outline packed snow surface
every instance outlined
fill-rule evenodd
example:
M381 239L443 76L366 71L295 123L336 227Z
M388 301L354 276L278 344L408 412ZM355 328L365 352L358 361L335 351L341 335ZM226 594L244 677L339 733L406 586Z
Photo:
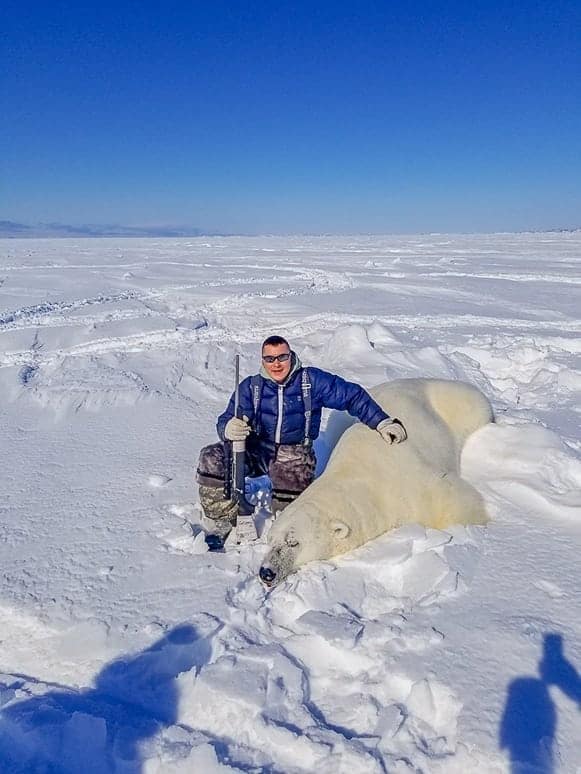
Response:
M166 773L179 772L349 772L575 772L581 770L581 233L472 236L22 240L0 240L0 419L2 451L0 517L0 768L2 772ZM309 564L270 592L256 580L268 525L268 480L250 481L263 539L254 545L220 554L206 552L194 475L199 449L215 439L215 421L232 391L234 353L240 353L244 375L257 371L260 340L274 332L287 336L303 360L369 386L392 378L426 376L465 380L478 386L493 402L497 421L472 435L463 455L463 474L484 495L491 519L487 527L455 527L445 532L413 526L393 531L334 561ZM330 422L315 446L322 468L333 444Z

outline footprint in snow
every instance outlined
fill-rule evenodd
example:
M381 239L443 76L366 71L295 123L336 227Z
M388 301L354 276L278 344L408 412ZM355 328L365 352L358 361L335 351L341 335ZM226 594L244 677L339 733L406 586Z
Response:
M19 371L18 376L20 383L24 386L28 386L32 382L33 378L37 375L38 369L38 365L25 364Z

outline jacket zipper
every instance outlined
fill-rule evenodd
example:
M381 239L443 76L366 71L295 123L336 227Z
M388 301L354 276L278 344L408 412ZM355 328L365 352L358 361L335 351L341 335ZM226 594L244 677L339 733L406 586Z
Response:
M275 434L275 443L280 445L281 441L281 435L283 415L283 392L284 388L281 384L278 388L278 413L276 429Z

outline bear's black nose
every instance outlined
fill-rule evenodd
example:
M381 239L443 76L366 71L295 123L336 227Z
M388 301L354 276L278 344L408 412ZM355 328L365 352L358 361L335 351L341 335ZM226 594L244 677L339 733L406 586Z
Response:
M259 571L259 576L262 582L267 585L271 585L274 581L276 574L273 570L267 567L261 567Z

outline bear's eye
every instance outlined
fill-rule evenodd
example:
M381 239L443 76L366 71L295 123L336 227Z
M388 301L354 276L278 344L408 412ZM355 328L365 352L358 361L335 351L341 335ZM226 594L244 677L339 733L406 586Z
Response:
M288 546L290 547L294 547L298 546L298 540L291 534L287 534L285 541Z

